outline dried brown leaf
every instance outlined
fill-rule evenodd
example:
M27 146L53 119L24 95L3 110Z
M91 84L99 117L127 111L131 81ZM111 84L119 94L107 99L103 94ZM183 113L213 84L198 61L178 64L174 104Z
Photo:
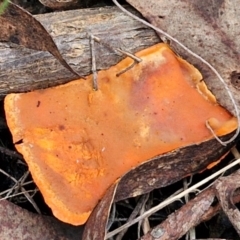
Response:
M75 75L79 77L79 74L72 69L69 65L63 58L52 38L40 22L35 19L32 15L20 7L10 2L2 15L0 15L0 41L9 42L40 51L47 51L53 55L61 64ZM0 3L4 1L1 0Z

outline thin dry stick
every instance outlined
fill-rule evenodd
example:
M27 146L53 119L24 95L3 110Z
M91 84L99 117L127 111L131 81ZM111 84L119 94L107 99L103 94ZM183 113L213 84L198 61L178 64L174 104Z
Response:
M6 196L7 199L12 193L13 192L14 192L18 191L21 185L21 183L20 183L23 178L24 178L25 174L16 182L15 182L14 186L10 189L9 190Z
M9 190L6 196L6 198L10 198L10 195L14 190L15 192L23 187L23 184L29 174L29 171L26 171L22 177L16 182L15 181L15 185L10 189Z
M146 234L150 229L149 219L147 218L144 219L140 221L139 220L138 227L138 238L140 238L140 228L142 227L143 234ZM149 193L147 193L146 195L145 193L145 198L141 209L140 211L140 215L142 215L146 210L146 204L149 199Z
M38 213L41 214L41 212L37 205L36 204L32 197L34 196L34 193L32 196L27 192L29 191L27 191L23 188L22 183L25 181L29 174L29 171L26 171L23 176L20 182L21 190L24 194L25 196L28 200L33 206Z
M239 158L240 158L240 154L236 147L234 146L231 150L231 152L237 160L238 157Z
M196 232L195 227L194 227L190 229L187 233L185 237L186 240L196 239ZM184 190L188 189L188 185L189 187L190 183L188 183L186 178L182 180L184 181L183 182ZM183 197L185 198L185 203L188 203L189 201L189 194L187 194ZM191 178L190 182L192 180Z
M224 86L233 104L238 123L238 126L236 131L233 137L226 141L222 141L215 133L214 131L209 124L207 120L206 122L206 126L211 132L216 139L224 146L236 139L240 131L240 117L239 110L236 104L236 102L229 88L221 76L215 68L208 62L200 56L192 51L183 44L161 29L158 28L154 26L148 22L136 16L124 8L119 4L117 0L112 0L117 7L125 13L134 19L153 29L158 32L165 36L173 42L177 44L187 52L194 57L199 60L211 69L213 72Z
M32 198L34 194L35 195L36 192L38 192L38 189L36 189L32 190L24 191L17 193L1 198L0 201L8 199L14 197L28 193L33 193L33 195L31 195Z
M22 191L24 195L32 205L37 212L38 214L42 214L40 210L30 194L27 192L29 191L27 191L22 187L21 186L21 191Z
M145 194L146 195L141 196L138 201L134 209L131 214L127 220L127 222L131 222L139 213L143 205L148 198L149 197ZM116 240L121 240L127 231L127 229L124 229L124 230L120 232L118 236L117 235Z
M90 40L91 52L92 66L93 82L93 89L97 91L98 89L97 77L96 62L95 48L94 45L94 36L92 35L90 35Z
M92 65L93 83L93 88L94 90L98 90L97 74L96 61L96 57L94 43L95 41L100 44L108 48L114 52L118 54L121 53L119 54L125 55L133 59L134 61L130 66L116 74L117 77L124 73L130 69L136 64L141 62L142 60L142 59L130 53L119 48L114 48L107 43L102 41L101 40L101 39L91 34L90 35L90 41L91 53Z
M192 186L191 187L175 196L170 199L164 201L158 205L145 212L145 213L140 216L136 218L132 221L123 225L120 227L111 232L107 233L106 238L107 239L115 235L123 230L123 229L128 228L134 224L158 211L163 208L175 201L183 197L187 194L197 189L208 182L221 174L227 170L240 163L240 158L223 168L215 173L196 184Z
M112 46L105 42L101 41L101 39L95 36L91 35L94 40L100 44L101 44L106 47L118 54L119 52L121 55L125 55L133 59L135 62L139 63L143 60L142 59L136 56L135 55L123 50L119 48L113 48Z

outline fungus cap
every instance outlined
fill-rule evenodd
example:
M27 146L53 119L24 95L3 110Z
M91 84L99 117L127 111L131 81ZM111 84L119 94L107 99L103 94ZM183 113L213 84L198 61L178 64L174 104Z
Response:
M216 99L207 88L199 71L184 60L176 56L172 50L165 44L161 43L139 52L135 54L143 60L117 78L116 74L133 64L133 59L127 58L105 71L98 72L98 91L92 91L92 75L88 76L85 80L81 79L56 87L25 93L8 95L5 99L5 107L7 122L12 133L14 142L18 151L22 153L28 165L33 178L40 190L46 202L51 208L54 215L62 221L77 225L85 223L90 213L104 194L107 188L128 171L147 160L180 147L204 141L214 138L205 125L207 120L219 136L232 132L237 127L237 121L229 112L216 103Z

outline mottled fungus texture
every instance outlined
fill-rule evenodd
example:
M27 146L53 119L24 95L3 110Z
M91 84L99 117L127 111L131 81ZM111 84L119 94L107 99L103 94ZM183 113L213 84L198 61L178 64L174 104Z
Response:
M198 143L214 138L205 125L207 120L219 137L233 131L237 125L236 119L216 102L215 98L206 86L199 71L184 60L179 57L165 44L160 43L136 54L143 61L116 78L116 74L124 70L133 63L133 59L127 58L105 71L98 72L98 91L93 90L91 75L85 79L80 79L57 87L25 93L8 95L5 99L5 110L8 125L11 131L16 148L24 157L28 165L34 180L43 195L46 202L51 208L54 215L62 221L77 225L85 223L93 209L109 187L123 175L140 164L152 158L180 147Z

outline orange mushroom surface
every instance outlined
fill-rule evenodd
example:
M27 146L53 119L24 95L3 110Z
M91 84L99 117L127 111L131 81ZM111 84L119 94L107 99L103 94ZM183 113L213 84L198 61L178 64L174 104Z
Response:
M143 61L117 77L115 76L133 63L133 59L127 58L105 71L98 72L98 84L99 90L94 91L92 85L92 75L88 76L86 80L80 79L57 87L25 93L8 95L5 99L5 109L7 122L12 134L17 150L22 153L29 167L33 178L51 209L56 217L63 221L76 225L85 223L93 209L104 194L108 187L124 174L141 163L161 154L184 146L214 138L206 126L206 121L208 121L218 136L224 135L236 129L237 121L229 112L216 103L216 99L207 88L199 71L184 60L176 56L172 50L165 44L161 43L139 52L135 54Z

